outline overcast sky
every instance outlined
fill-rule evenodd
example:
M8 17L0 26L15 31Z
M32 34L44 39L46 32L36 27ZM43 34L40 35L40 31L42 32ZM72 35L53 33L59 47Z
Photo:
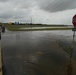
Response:
M17 21L25 23L31 23L31 19L32 17L32 22L35 23L55 24L72 24L72 18L76 13L76 0L0 0L0 21L3 22L13 22Z

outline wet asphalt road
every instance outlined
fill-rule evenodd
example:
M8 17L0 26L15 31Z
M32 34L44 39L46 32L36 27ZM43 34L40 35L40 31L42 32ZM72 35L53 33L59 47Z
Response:
M36 31L20 32L13 32L6 30L6 32L4 33L2 33L2 38L1 43L2 47L3 63L3 67L4 75L65 75L69 57L67 53L64 51L62 49L58 44L58 41L66 41L68 42L72 40L72 33L74 32L70 31ZM73 75L76 75L76 73L75 71ZM75 55L74 53L74 57L75 59ZM74 52L76 52L75 49Z

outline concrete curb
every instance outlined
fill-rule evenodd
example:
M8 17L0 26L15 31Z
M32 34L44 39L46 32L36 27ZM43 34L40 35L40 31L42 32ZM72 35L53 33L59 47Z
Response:
M0 75L2 75L2 61L1 50L1 46L0 48Z
M0 75L2 75L2 56L1 45L1 32L0 34Z

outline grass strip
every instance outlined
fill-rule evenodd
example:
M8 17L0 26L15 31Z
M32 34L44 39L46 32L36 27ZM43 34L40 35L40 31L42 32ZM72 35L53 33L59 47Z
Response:
M33 26L27 25L5 25L6 28L11 31L37 31L50 30L69 30L73 28L64 28L61 26L59 26L63 28L57 28L59 27L58 25L56 29L56 27L54 28L44 28L40 29L42 28L38 29L32 29L34 27L42 27L44 26L40 26L36 25L38 26L32 25ZM29 28L27 27L31 27L31 29L21 29L22 28ZM53 27L54 26L50 26L48 27ZM49 26L45 26L47 27Z

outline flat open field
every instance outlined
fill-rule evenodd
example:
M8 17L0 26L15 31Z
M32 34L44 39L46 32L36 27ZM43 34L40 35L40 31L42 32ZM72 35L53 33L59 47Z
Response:
M10 25L6 24L5 26L8 30L15 31L38 31L43 30L41 31L46 30L69 30L73 28L72 24L71 26L67 25L69 26L65 25Z

